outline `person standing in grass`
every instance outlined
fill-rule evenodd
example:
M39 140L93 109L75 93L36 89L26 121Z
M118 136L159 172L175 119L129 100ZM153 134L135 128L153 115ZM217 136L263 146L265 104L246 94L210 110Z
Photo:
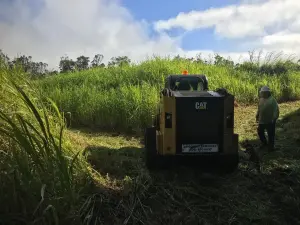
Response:
M263 147L268 146L269 151L273 151L275 147L275 138L276 122L279 116L279 108L278 104L276 100L271 94L269 87L265 86L260 89L259 95L260 93L260 96L257 113L256 114L256 120L258 124L257 132ZM265 131L267 131L268 137L268 142L265 136Z

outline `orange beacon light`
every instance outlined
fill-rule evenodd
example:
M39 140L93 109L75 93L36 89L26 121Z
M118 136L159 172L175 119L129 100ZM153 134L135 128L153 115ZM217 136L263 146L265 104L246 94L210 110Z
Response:
M181 73L184 75L188 75L188 71L186 70L185 70Z

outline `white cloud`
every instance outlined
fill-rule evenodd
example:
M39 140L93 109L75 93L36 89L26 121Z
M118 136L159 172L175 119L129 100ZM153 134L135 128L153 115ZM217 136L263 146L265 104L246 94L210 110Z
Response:
M180 27L188 31L199 29L213 28L216 36L231 39L239 39L243 41L241 47L260 49L266 52L272 51L281 52L285 54L296 54L299 58L300 46L300 1L294 0L242 0L240 4L227 6L222 8L212 8L201 11L193 11L185 13L179 13L176 17L165 20L160 20L155 23L156 30L162 33L167 30Z
M292 48L296 47L300 45L300 33L293 33L282 32L271 35L265 36L262 41L264 45L268 46L279 45L284 48Z
M292 55L292 57L296 57L296 59L299 59L300 45L300 33L292 33L289 31L282 31L284 32L279 32L274 34L263 37L261 42L265 49L269 50L270 51L278 51L279 49L284 50L284 53L288 55Z
M182 12L178 14L179 15L174 18L173 18L166 20L160 20L155 23L155 29L158 31L169 30L173 28L180 27L181 27L187 30L193 30L199 28L208 28L214 26L219 23L223 23L221 22L226 18L231 17L234 12L234 6L228 6L230 7L222 8L214 9L214 8L199 12L195 11L192 11L188 13L184 13Z
M45 6L39 14L33 18L30 15L28 7L24 1L20 0L0 8L0 15L5 16L9 22L0 20L0 48L10 56L15 56L18 54L32 55L34 60L41 60L48 63L50 67L57 66L61 56L66 54L74 59L81 54L92 57L98 53L104 54L105 60L110 60L111 56L126 55L135 60L157 53L166 55L170 53L180 51L178 39L172 39L168 36L162 34L155 39L150 39L148 35L147 24L135 21L130 14L127 9L119 5L117 1L109 0L89 0L87 5L86 1L74 0L45 0Z
M50 67L57 67L61 56L67 55L74 59L82 54L91 58L98 53L105 55L103 60L107 61L114 56L127 55L134 61L139 61L155 55L172 56L179 54L194 58L200 51L205 59L215 52L209 50L185 51L180 47L181 37L173 38L162 32L155 38L149 36L149 24L145 21L136 21L126 8L122 7L117 0L89 0L88 4L81 0L44 0L44 6L37 16L32 17L27 1L21 0L16 0L11 3L5 5L0 1L0 48L11 57L21 54L31 55L35 61L39 60L48 63ZM261 0L259 5L251 0L251 5L230 6L218 9L211 9L200 12L183 13L172 19L158 22L156 26L159 30L170 29L177 26L183 27L189 30L214 26L217 34L229 37L241 37L253 34L257 35L266 33L265 27L273 24L284 27L285 22L290 21L290 31L296 34L300 31L300 25L299 20L293 20L299 11L299 3L287 0L283 1L275 0L265 3ZM260 42L272 50L278 41L289 43L288 39L270 34L269 36L261 37ZM226 52L219 52L222 56L229 57L236 61L242 61L249 58L248 53L231 51ZM272 5L272 10L266 8L266 4ZM293 48L286 43L285 47ZM285 12L288 8L293 8L289 11ZM291 39L299 36L290 36Z
M155 26L158 31L169 30L176 27L181 27L187 30L201 29L209 27L214 27L217 34L224 37L231 38L235 38L254 37L267 35L267 30L274 28L288 27L290 24L300 20L300 1L294 0L283 0L255 1L242 2L241 4L228 6L221 8L213 8L202 11L194 11L187 13L181 13L177 16L168 20L161 20L156 22ZM299 31L299 21L295 26Z

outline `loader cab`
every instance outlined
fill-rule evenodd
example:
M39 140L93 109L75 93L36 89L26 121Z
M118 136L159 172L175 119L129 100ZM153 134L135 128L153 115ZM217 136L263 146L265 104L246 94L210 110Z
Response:
M207 91L208 89L208 81L206 76L204 75L171 75L167 77L165 84L165 88L169 89L173 91Z

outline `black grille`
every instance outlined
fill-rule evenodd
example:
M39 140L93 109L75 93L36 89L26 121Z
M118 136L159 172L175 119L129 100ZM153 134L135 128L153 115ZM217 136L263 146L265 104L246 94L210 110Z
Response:
M180 154L182 150L182 144L219 144L219 152L223 152L223 145L224 115L224 104L223 106L224 99L220 97L196 97L192 98L178 97L176 100L176 141L177 153ZM205 101L207 109L195 109L205 105Z

